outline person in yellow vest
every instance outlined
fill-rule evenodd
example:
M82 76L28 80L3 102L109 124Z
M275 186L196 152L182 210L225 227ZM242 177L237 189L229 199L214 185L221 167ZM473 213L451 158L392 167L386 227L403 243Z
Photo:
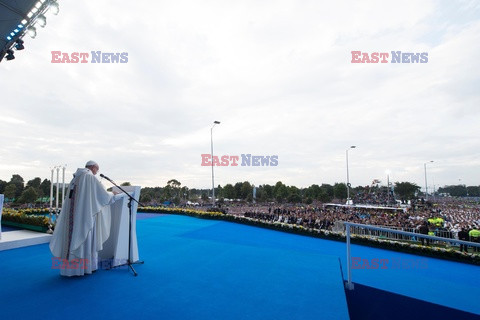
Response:
M472 226L472 228L469 232L470 240L472 242L480 243L480 231L476 226ZM476 247L473 247L473 251L475 252L479 252L480 250L480 248Z

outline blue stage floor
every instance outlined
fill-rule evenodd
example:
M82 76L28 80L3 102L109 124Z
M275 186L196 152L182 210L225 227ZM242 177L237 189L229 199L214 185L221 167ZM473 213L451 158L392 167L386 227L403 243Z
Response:
M1 225L0 228L1 228L1 232L8 232L13 231L20 230L22 229L14 227L6 226Z
M0 252L0 269L2 273L0 280L0 315L2 319L79 318L108 319L114 317L129 318L190 319L349 319L346 296L343 288L339 257L346 277L345 243L317 239L230 223L179 216L146 216L136 222L140 256L146 263L135 267L140 276L134 277L127 269L100 270L93 275L73 279L60 277L57 270L51 270L51 257L47 244ZM353 282L366 286L480 315L479 299L476 290L480 289L479 267L424 257L427 268L419 269L353 270ZM352 245L352 255L368 259L418 259L416 256Z

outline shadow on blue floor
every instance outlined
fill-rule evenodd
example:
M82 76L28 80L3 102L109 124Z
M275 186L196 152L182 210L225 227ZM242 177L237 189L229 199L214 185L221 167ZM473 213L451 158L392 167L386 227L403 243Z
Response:
M386 291L355 283L355 290L346 290L349 312L351 320L359 320L382 319L396 320L415 319L450 319L473 320L479 320L480 316L459 310L400 295Z
M3 232L7 232L12 231L23 230L20 228L13 227L2 225L1 227L1 231Z

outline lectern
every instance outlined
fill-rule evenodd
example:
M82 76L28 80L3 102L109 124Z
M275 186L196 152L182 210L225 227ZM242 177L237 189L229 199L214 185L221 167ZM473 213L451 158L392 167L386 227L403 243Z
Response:
M107 266L111 268L126 264L129 258L128 247L129 249L129 229L131 226L130 247L130 262L134 263L139 260L138 246L136 232L136 216L138 205L138 203L134 201L131 202L132 215L130 216L128 205L129 203L129 197L123 197L115 202L110 206L111 214L110 236L103 245L103 249L99 253L99 259L103 266ZM122 188L138 201L140 194L141 186L122 186ZM113 187L113 191L123 192L116 187ZM131 217L131 223L128 222Z

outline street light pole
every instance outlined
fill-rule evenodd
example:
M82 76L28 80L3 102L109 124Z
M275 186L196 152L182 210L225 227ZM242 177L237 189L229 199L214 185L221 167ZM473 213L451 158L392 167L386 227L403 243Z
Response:
M348 151L351 149L356 148L356 146L351 146L350 148L346 149L346 157L347 175L347 204L350 204L350 199L349 192L350 186L349 177L349 173L348 156Z
M427 178L427 174L426 167L427 163L433 163L434 161L432 160L426 163L424 163L424 167L425 179L425 201L429 200L428 199L428 193Z
M387 170L387 197L387 206L389 205L390 201L390 187L389 176L390 172L391 171Z
M214 121L214 123L212 127L211 128L211 152L212 170L212 207L215 207L215 195L214 174L214 168L213 149L213 128L214 128L216 124L220 124L220 122L218 121Z

